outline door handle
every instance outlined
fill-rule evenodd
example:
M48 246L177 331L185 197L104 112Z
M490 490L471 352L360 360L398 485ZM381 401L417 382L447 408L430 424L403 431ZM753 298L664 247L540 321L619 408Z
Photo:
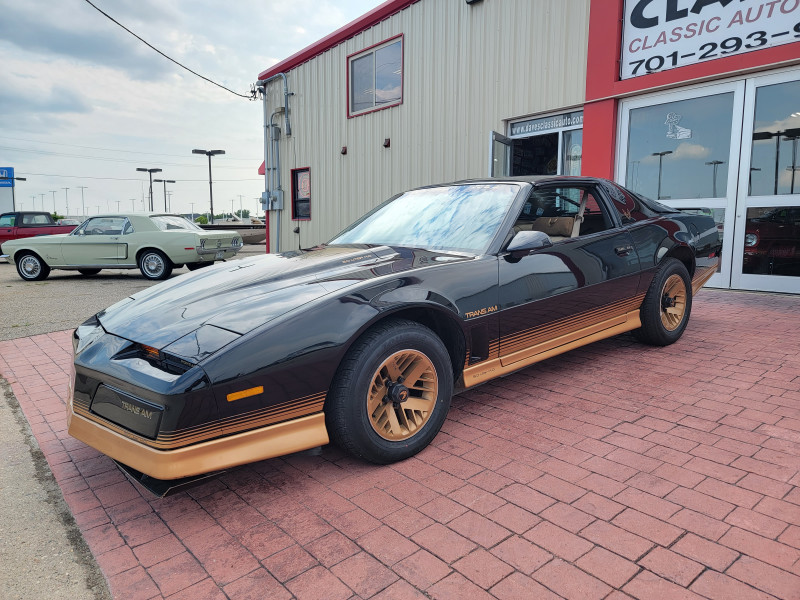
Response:
M623 246L615 247L615 253L620 256L627 256L633 251L633 247L630 245L625 245L627 246Z

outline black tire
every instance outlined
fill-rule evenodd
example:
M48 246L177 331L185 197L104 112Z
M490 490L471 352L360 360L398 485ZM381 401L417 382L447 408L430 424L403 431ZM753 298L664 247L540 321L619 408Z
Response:
M327 427L333 442L351 454L377 464L386 464L406 459L423 450L437 434L444 422L450 405L453 389L453 370L449 355L443 343L430 329L412 321L396 319L380 323L367 331L351 348L342 362L327 397L325 410ZM400 373L414 379L413 384L407 378L410 388L404 386ZM395 377L387 387L385 378L391 379L394 371ZM381 382L379 386L372 385L376 381ZM372 399L373 410L368 409Z
M213 265L213 261L208 261L210 262L188 263L187 262L186 266L190 272L191 271L192 271L209 266Z
M162 252L153 249L149 249L144 251L140 254L138 263L141 272L144 277L150 280L162 280L166 279L171 275L173 268L173 264Z
M81 275L88 276L96 275L96 274L100 273L101 269L79 269L78 271Z
M49 274L51 269L46 262L33 252L26 252L16 257L16 266L18 273L23 280L30 281L39 281L45 279Z
M689 321L692 303L692 286L688 271L683 263L673 258L667 258L658 267L644 299L640 312L642 327L633 332L639 341L658 346L665 346L676 342L682 335Z

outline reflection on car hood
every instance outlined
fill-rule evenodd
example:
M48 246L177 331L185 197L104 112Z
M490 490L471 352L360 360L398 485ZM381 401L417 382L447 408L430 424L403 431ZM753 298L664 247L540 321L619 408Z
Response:
M207 324L240 334L244 334L291 310L325 295L363 280L424 267L442 261L465 260L471 257L402 248L354 246L330 246L306 251L297 251L267 255L222 263L181 276L142 291L112 306L98 315L105 330L115 335L161 349L178 339Z

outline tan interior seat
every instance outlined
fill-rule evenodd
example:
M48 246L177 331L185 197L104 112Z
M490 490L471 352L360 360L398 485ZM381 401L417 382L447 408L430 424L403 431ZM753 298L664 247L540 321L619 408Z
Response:
M575 217L564 216L559 217L540 217L532 221L517 223L514 229L516 232L524 230L531 231L541 231L547 234L551 239L551 241L556 242L571 237L575 221Z

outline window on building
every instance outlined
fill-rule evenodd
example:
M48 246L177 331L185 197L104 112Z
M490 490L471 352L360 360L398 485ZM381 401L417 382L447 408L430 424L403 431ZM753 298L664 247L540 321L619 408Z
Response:
M310 201L310 168L304 168L302 169L296 169L292 170L292 220L311 220Z
M349 98L349 115L355 115L402 103L403 65L403 56L402 37L397 37L379 44L348 58Z

